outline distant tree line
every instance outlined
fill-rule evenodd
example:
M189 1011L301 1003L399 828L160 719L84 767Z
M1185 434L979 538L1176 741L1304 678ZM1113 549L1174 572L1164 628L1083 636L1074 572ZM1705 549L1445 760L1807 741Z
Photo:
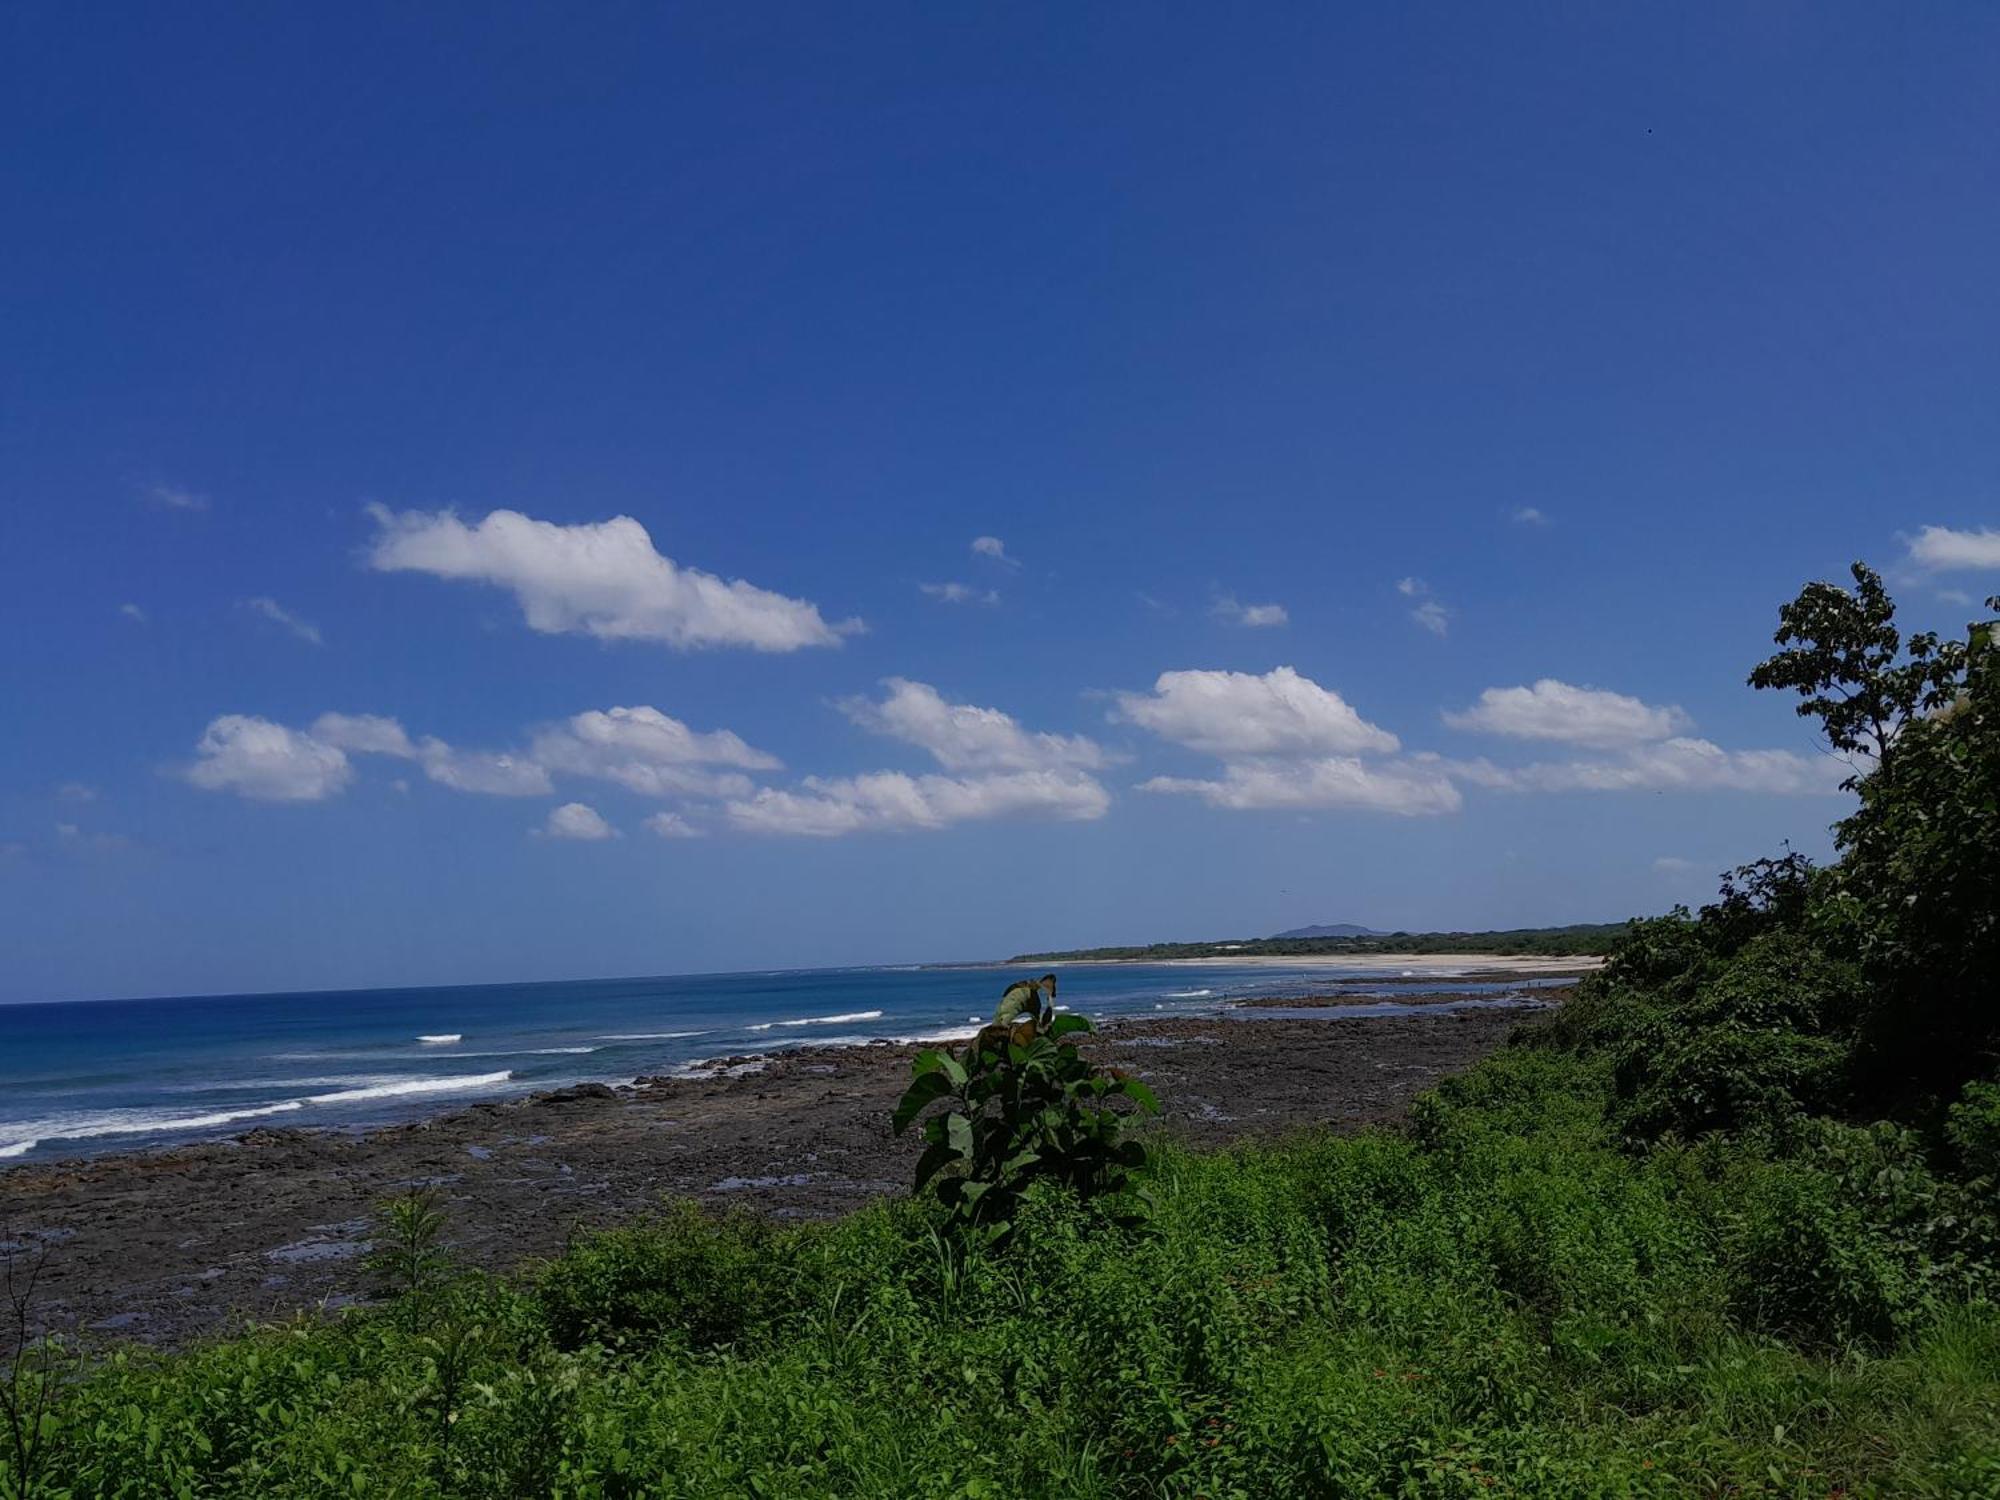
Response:
M1087 961L1161 961L1204 957L1329 956L1395 953L1572 957L1605 955L1628 930L1625 922L1473 932L1386 933L1362 937L1223 939L1207 942L1168 942L1020 954L1007 961L1014 963L1044 963Z

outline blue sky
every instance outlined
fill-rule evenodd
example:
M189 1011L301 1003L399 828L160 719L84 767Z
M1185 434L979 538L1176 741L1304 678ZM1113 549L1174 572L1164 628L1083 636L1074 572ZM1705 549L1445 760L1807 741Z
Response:
M1860 556L1889 572L1912 625L1955 627L2000 583L2000 19L1987 7L960 7L214 7L186 12L20 5L0 19L0 640L0 999L471 981L978 957L1046 945L1259 933L1317 920L1420 929L1611 919L1703 896L1719 869L1790 842L1824 853L1839 774L1786 703L1742 687L1785 597Z

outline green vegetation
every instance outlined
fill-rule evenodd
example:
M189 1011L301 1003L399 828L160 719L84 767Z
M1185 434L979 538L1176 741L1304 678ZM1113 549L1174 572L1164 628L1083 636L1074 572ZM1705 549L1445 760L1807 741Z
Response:
M1605 955L1625 932L1624 924L1611 923L1479 932L1393 933L1362 937L1220 939L1209 942L1169 942L1023 954L1007 960L1011 963L1049 963L1091 961L1165 961L1190 958L1366 955L1383 953L1513 955L1565 957Z
M1854 596L1816 584L1789 610L1770 684L1796 688L1857 766L1858 810L1838 828L1841 862L1822 870L1791 854L1736 871L1713 906L1630 924L1608 963L1554 1019L1420 1101L1407 1132L1300 1137L1207 1155L1155 1144L1143 1224L1054 1171L1010 1177L1004 1243L934 1196L878 1203L834 1225L786 1226L677 1208L651 1224L594 1235L517 1281L442 1272L431 1206L391 1206L381 1271L402 1290L384 1308L254 1332L173 1356L117 1351L79 1377L46 1347L17 1364L6 1410L37 1413L27 1441L0 1451L0 1497L93 1496L1663 1496L2000 1496L2000 1017L1992 986L2000 848L2000 680L1988 633L1903 650L1859 569ZM1010 1118L964 1065L903 1116L950 1098L967 1125ZM1022 1068L1033 1044L1076 1057L1037 995L1031 1035L976 1066Z
M913 1081L894 1113L893 1126L900 1135L931 1105L943 1103L922 1125L926 1149L916 1168L916 1191L931 1185L947 1211L954 1242L996 1246L1009 1239L1030 1185L1053 1182L1084 1199L1102 1199L1116 1222L1127 1227L1144 1219L1150 1202L1132 1180L1148 1164L1145 1143L1124 1136L1124 1118L1108 1101L1126 1100L1142 1113L1156 1113L1158 1103L1149 1086L1116 1070L1096 1068L1080 1055L1076 1046L1093 1028L1087 1017L1055 1013L1056 975L1009 985L990 1025L980 1030L960 1060L941 1050L925 1050L913 1061Z

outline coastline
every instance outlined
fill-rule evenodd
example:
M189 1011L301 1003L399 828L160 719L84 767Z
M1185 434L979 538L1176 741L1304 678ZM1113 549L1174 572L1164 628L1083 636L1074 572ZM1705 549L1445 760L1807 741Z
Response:
M1472 979L1489 978L1546 977L1588 973L1602 966L1603 957L1592 955L1557 956L1472 954L1370 954L1348 955L1329 954L1281 955L1218 954L1198 957L1111 959L1065 959L1058 967L1161 967L1343 968Z
M905 1192L919 1143L890 1133L888 1119L920 1045L882 1042L721 1061L707 1076L652 1078L622 1087L590 1085L473 1106L367 1132L269 1129L185 1147L14 1165L0 1171L0 1225L52 1244L35 1321L45 1330L171 1346L243 1322L350 1305L366 1298L369 1216L382 1197L427 1184L445 1195L452 1253L463 1264L497 1270L559 1251L574 1231L631 1220L678 1196L795 1219L835 1217L877 1197ZM1165 1112L1152 1128L1204 1147L1309 1126L1354 1129L1401 1120L1417 1093L1486 1055L1535 1010L1488 1006L1386 1016L1261 1017L1254 1009L1195 1017L1129 1018L1108 1023L1085 1045L1098 1060L1130 1069L1155 1085Z

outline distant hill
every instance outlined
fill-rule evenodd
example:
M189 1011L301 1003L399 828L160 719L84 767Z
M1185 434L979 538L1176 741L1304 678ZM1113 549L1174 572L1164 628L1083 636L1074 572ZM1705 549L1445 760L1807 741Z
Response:
M1320 938L1354 938L1382 936L1381 932L1360 925L1339 924L1311 925L1283 931L1272 936L1268 941L1285 941Z

